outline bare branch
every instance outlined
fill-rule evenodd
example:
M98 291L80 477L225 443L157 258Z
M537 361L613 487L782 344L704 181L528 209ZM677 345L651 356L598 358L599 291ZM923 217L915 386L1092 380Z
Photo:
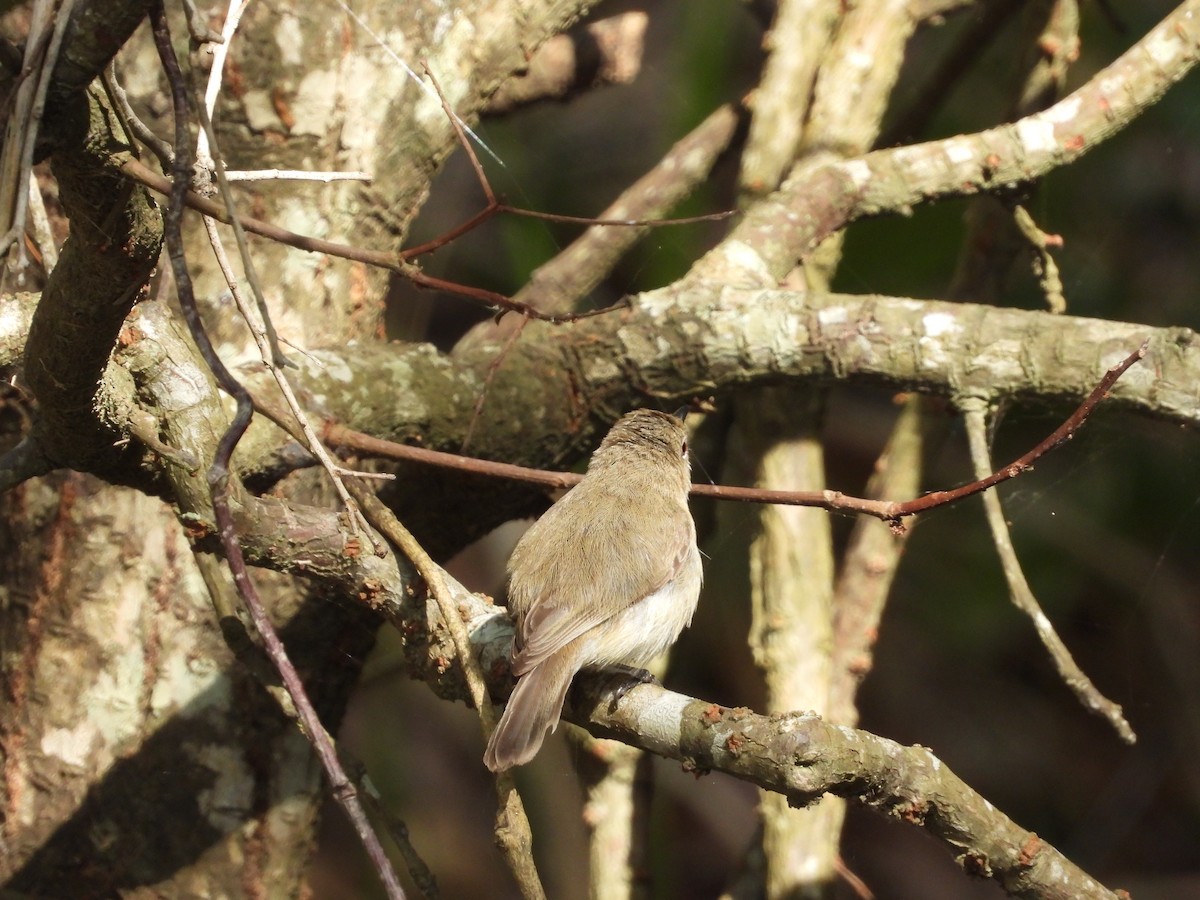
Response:
M1120 705L1105 697L1078 665L1041 607L1025 577L1010 536L999 496L995 491L984 493L983 500L987 519L1014 605L1031 619L1038 635L1050 656L1061 678L1085 708L1107 720L1126 744L1136 743L1136 735L1124 715ZM976 473L987 472L991 464L988 446L987 404L981 401L964 398L958 402L964 413L971 456Z
M917 145L878 150L856 158L797 171L780 190L753 207L727 240L697 263L689 277L695 280L773 286L827 237L856 219L910 209L917 204L1025 184L1075 160L1124 128L1200 62L1200 0L1182 3L1133 47L1072 94L1045 110L985 131Z
M578 94L598 87L628 83L634 79L640 70L644 48L644 35L648 22L648 15L641 10L621 13L549 39L538 50L530 60L526 70L505 81L480 111L482 115L502 115L543 100L567 101Z
M609 694L591 679L575 697L582 695L569 718L601 736L613 737L681 762L690 772L721 771L786 796L792 804L803 807L829 792L927 830L955 854L956 861L970 874L995 881L1012 897L1064 900L1118 900L1118 895L1102 886L1035 833L1024 830L969 787L926 747L906 747L866 732L829 724L813 713L786 713L767 717L742 708L732 709L647 685L631 689L613 712Z

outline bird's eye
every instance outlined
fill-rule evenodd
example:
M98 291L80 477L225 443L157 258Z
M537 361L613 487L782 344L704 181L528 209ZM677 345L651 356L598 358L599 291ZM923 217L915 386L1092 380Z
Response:
M688 444L686 440L684 440L681 445L681 456L687 455L688 449Z

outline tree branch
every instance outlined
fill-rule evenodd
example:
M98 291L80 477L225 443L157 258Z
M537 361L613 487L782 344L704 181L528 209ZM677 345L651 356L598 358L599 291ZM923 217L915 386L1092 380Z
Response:
M630 689L614 711L601 683L591 680L577 687L569 718L601 736L613 737L681 762L689 771L719 770L785 796L791 804L804 806L831 792L905 822L923 827L955 854L956 860L968 874L993 880L1012 897L1061 900L1117 899L1117 895L1099 884L1049 844L1019 826L974 791L923 746L907 747L869 733L827 723L813 713L785 713L767 717L742 708L732 709L648 685Z
M102 392L103 376L120 328L158 258L162 239L162 219L144 188L112 179L108 159L128 149L102 91L90 90L85 105L91 116L87 140L54 155L52 162L64 207L71 221L71 233L61 251L60 260L47 281L30 326L25 351L25 377L41 408L36 435L46 456L57 464L87 470L114 453L115 429L101 420L105 403Z
M643 10L620 13L552 37L539 47L530 60L526 69L508 79L488 99L480 114L491 116L503 115L525 106L547 100L566 102L582 92L602 86L629 83L637 76L641 67L648 16Z
M1125 127L1192 69L1200 57L1200 0L1188 0L1170 14L1133 47L1069 96L1043 111L991 129L922 144L885 149L807 170L798 168L780 190L752 208L728 239L698 262L688 278L742 285L774 285L827 237L856 220L889 212L904 212L921 203L1025 184L1073 161Z
M1013 604L1031 620L1037 633L1062 680L1085 708L1106 720L1126 744L1136 743L1136 736L1120 705L1103 695L1075 660L1029 586L1012 541L998 492L990 491L983 496L986 517L1005 577ZM964 399L961 407L965 417L971 459L976 473L988 473L991 461L987 433L988 410L985 403Z

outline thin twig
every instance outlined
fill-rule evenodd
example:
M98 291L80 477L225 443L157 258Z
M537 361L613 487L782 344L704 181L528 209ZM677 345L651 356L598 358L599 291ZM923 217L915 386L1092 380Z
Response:
M1107 720L1125 743L1135 744L1136 735L1124 716L1120 705L1104 697L1078 665L1039 604L1026 579L1012 543L999 496L995 491L983 494L986 516L1008 585L1010 596L1014 604L1031 619L1060 676L1084 707ZM965 421L972 462L977 474L988 472L991 466L987 432L987 402L977 398L963 398L959 402Z
M1146 355L1148 341L1109 370L1078 408L1048 437L1023 456L984 478L953 489L934 492L903 502L853 497L837 491L779 491L694 483L690 490L691 495L732 501L816 507L847 513L871 515L897 527L904 518L972 496L1029 471L1042 456L1073 437L1124 372ZM405 445L373 437L335 423L326 423L322 438L331 445L378 457L412 461L483 475L530 483L553 489L570 488L583 477L575 473L545 471ZM269 415L259 399L255 402Z
M462 617L454 601L443 570L430 556L387 506L367 487L359 485L353 488L358 501L371 524L409 559L420 576L424 579L449 631L461 664L470 695L483 722L486 733L490 733L495 724L496 716L482 671L471 648L471 641Z
M312 181L327 183L337 181L354 181L371 182L373 177L368 173L361 171L319 171L265 169L261 170L245 170L229 171L225 173L228 181L233 182L275 180Z
M465 128L451 107L433 73L426 64L424 71L432 85L467 157L486 200L486 207L467 221L437 238L401 252L401 259L410 260L439 248L496 215L504 213L563 224L637 228L695 224L700 222L717 221L734 215L736 211L726 211L698 216L673 219L640 219L625 217L603 219L552 214L511 206L501 201L494 192L479 160L466 136Z
M246 231L304 251L329 255L392 271L402 275L421 287L448 292L477 301L493 309L519 312L532 318L556 324L575 321L610 312L619 307L613 307L576 314L547 314L525 304L515 302L500 293L428 276L415 266L393 253L364 249L295 233L271 223L248 216L238 216L237 221ZM169 196L171 192L171 180L157 174L137 160L129 158L120 165L119 170L124 176L161 194ZM183 201L186 206L225 224L231 224L231 217L221 204L188 190Z
M202 130L197 139L197 159L201 166L215 172L219 192L231 226L269 345L270 358L275 366L292 365L282 351L256 271L243 228L238 218L230 189L224 175L224 165L216 145L215 131L212 125L212 113L220 88L224 61L245 4L242 0L231 0L223 32L223 42L215 47L215 60L206 89L204 101L197 107ZM216 234L215 229L209 229L209 235ZM253 322L248 316L246 322Z
M902 510L898 515L907 516L979 493L1030 470L1035 462L1044 455L1074 437L1098 404L1108 396L1108 392L1120 377L1134 364L1144 358L1150 342L1146 341L1134 352L1108 370L1097 385L1083 402L1052 434L1023 456L987 477L962 487L947 491L933 492L915 500L899 504Z
M478 713L485 738L494 730L497 718L480 664L474 653L462 614L454 600L443 569L433 560L387 506L365 485L351 482L349 486L368 520L381 534L407 557L425 581L451 637L470 695ZM498 800L497 837L510 868L526 900L543 900L545 893L532 854L532 834L526 813L509 771L495 776L495 786Z
M102 82L110 99L131 136L141 142L157 159L165 172L172 171L174 152L170 145L157 136L136 114L131 105L127 94L116 78L114 60L102 75Z
M356 760L347 757L346 765L354 774L366 807L376 819L383 822L393 842L403 857L410 876L417 889L426 900L437 900L442 896L435 876L412 842L407 824L383 803L364 766ZM345 757L347 752L339 748L339 752Z
M325 470L348 514L348 523L351 533L357 533L360 527L366 524L356 504L347 491L341 476L352 473L334 461L320 440L308 419L282 369L273 361L269 339L266 330L256 322L241 290L214 221L205 217L204 222L211 248L236 305L251 332L258 347L262 363L271 374L302 430L306 447L316 458ZM252 270L247 269L248 279Z
M405 896L392 866L366 816L355 789L346 774L293 665L268 616L248 572L237 536L229 500L231 453L249 424L253 409L248 394L221 362L201 321L184 252L181 223L191 164L187 123L188 102L182 74L172 46L165 10L160 0L151 9L152 29L156 46L170 85L175 115L175 138L174 185L164 219L168 248L181 305L192 337L221 387L237 401L237 410L229 427L220 440L207 477L221 543L235 583L267 651L273 661L331 783L332 794L344 808L372 860L390 898L399 900Z
M225 62L232 45L232 39L240 23L241 19L249 0L229 0L221 32L221 41L211 44L212 58L202 106L209 120L214 118L216 101L222 87ZM203 163L207 163L210 153L208 131L204 130L197 140L197 158ZM214 145L212 152L217 152Z
M407 248L400 253L401 258L409 260L441 248L454 239L472 230L495 215L506 214L563 224L643 229L642 228L688 225L723 220L736 215L736 211L730 210L690 217L641 219L635 218L597 218L549 213L512 206L492 197L487 208L439 237L411 248ZM492 192L489 184L488 193Z
M207 235L221 271L237 307L250 330L259 351L262 363L271 374L303 433L305 444L327 472L342 503L346 507L351 533L357 533L360 525L367 524L343 482L344 475L353 473L336 463L331 457L313 428L280 364L284 358L271 320L264 293L244 234L237 225L234 199L224 176L216 136L206 112L201 108L200 117L209 144L216 155L212 157L219 191L234 223L234 231L247 280L254 294L261 321L256 320L242 293L236 274L232 269L215 223L211 218L203 218Z
M40 60L40 67L27 117L16 123L17 132L9 132L21 140L18 172L13 189L16 193L16 203L9 231L0 241L0 254L6 253L12 242L16 241L20 253L24 253L24 246L19 239L24 232L25 218L29 194L27 188L29 176L32 170L34 149L54 70L74 5L74 0L62 0L54 12L54 27L44 55ZM31 37L29 52L36 52L36 42ZM27 52L26 65L31 61Z

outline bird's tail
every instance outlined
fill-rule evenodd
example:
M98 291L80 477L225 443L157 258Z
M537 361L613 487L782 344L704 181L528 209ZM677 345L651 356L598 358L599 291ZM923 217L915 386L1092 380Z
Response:
M548 730L557 724L575 668L557 657L550 657L521 676L502 716L490 739L484 755L484 763L490 771L499 772L528 762L539 750Z

